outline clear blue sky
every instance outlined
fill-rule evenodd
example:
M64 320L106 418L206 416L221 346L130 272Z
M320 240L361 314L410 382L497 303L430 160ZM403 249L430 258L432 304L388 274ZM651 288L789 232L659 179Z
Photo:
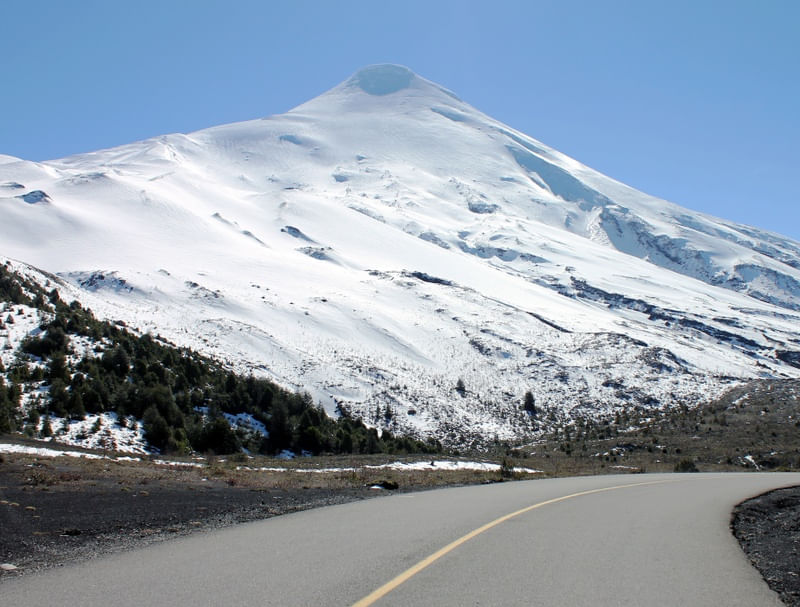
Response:
M226 1L3 0L0 6L0 152L36 161L109 147L165 133L186 131L283 112L329 89L366 64L397 62L449 88L480 110L621 181L684 206L800 238L800 0L650 0L396 1Z

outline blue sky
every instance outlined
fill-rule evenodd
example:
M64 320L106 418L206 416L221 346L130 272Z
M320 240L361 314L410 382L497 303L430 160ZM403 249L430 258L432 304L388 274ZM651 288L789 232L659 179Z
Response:
M795 0L594 1L546 0L472 2L389 0L320 2L164 0L153 2L3 0L0 9L0 153L39 161L116 145L170 132L184 132L286 111L332 87L366 64L386 62L400 63L456 92L460 97L486 113L625 183L691 208L800 238L800 205L797 183L800 172L800 3Z

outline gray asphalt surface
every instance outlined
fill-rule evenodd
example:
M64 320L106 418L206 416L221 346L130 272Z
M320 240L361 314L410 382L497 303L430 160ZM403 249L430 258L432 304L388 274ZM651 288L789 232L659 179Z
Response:
M5 578L0 584L0 605L140 606L145 605L351 605L443 547L491 521L534 504L588 490L624 485L628 487L578 496L532 509L497 525L462 544L380 598L374 605L411 605L678 606L778 606L782 604L747 561L728 528L733 505L748 497L778 487L800 484L800 474L687 474L590 477L505 483L399 495L298 513L171 541L77 565L17 578Z

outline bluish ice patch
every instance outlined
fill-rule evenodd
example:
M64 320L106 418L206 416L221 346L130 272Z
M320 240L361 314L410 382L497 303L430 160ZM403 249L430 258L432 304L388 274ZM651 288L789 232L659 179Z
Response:
M480 202L468 201L468 209L472 212L478 214L491 214L496 212L500 207L495 204Z
M430 242L440 247L445 249L449 249L450 245L434 233L432 232L426 232L419 234L419 238L425 241Z
M49 202L50 199L46 193L40 190L35 190L25 194L17 197L29 204L34 204L42 202Z
M463 252L476 256L483 259L489 259L495 257L503 261L508 262L513 261L519 257L520 253L514 249L510 249L487 246L479 245L473 247L464 242L459 242L458 245Z
M240 232L242 235L255 241L262 246L266 246L266 244L249 230L244 230Z
M333 250L329 247L305 247L296 250L312 258L323 261L334 261L334 259L327 253Z
M281 228L281 232L287 233L289 235L295 238L309 242L316 242L310 238L306 235L299 229L293 226L288 225L283 228Z
M605 206L612 203L609 199L595 190L586 186L566 171L548 162L526 150L513 146L507 146L517 163L524 169L538 175L554 195L571 202L586 202L589 206L581 205L582 210L588 210L594 205Z
M303 142L298 136L290 134L285 134L280 136L279 135L279 140L284 141L298 145L302 145Z
M522 146L529 151L533 152L535 154L547 154L546 150L533 144L518 136L504 129L497 129L500 133L508 137L518 144Z
M455 122L466 122L468 118L463 114L447 108L437 107L432 107L431 111Z
M381 96L391 94L407 88L414 79L414 73L407 68L402 66L389 64L380 64L366 67L357 72L353 78L353 82L365 92L372 95Z

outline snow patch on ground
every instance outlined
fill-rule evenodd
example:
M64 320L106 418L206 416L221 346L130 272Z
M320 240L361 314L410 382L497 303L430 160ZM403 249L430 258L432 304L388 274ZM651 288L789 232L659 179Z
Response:
M24 445L0 443L0 453L34 455L41 457L60 457L64 456L71 457L93 459L104 459L102 455L77 451L59 450L52 448L43 448Z
M443 460L408 462L395 462L379 465L366 465L359 467L298 468L280 467L259 467L255 468L246 466L236 467L240 469L274 472L322 473L353 472L362 469L368 469L379 470L383 469L404 471L431 471L440 470L445 471L466 470L496 472L501 470L501 465L490 462ZM523 474L539 474L543 471L524 467L515 467L513 472Z
M113 413L89 414L82 420L71 420L67 418L50 417L49 421L53 436L43 439L63 444L87 449L106 450L115 452L145 454L149 453L141 424L132 419L127 419L125 427L119 425L117 416L114 412ZM40 434L46 422L46 418L41 418L38 430Z

